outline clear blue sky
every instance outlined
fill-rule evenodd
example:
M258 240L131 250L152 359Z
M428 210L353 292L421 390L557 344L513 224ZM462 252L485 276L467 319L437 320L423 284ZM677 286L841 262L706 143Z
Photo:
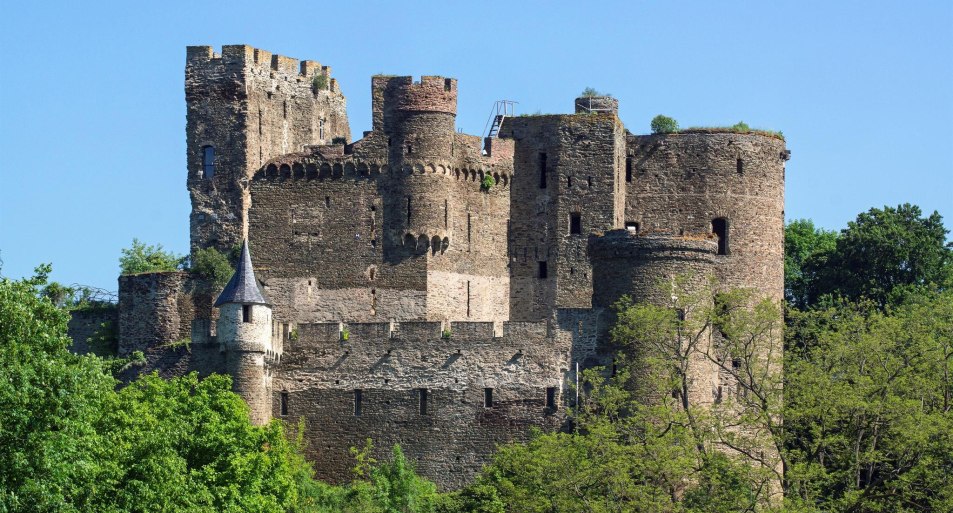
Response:
M121 2L9 0L0 5L0 157L0 273L12 277L27 275L40 262L53 262L55 280L117 289L118 255L136 237L181 253L187 252L189 199L185 184L185 112L183 76L186 45L248 44L277 53L330 65L348 99L352 134L370 129L370 75L377 73L410 75L437 74L459 78L459 128L479 135L494 99L519 100L519 112L568 112L581 89L591 86L620 98L620 116L631 131L644 134L653 115L665 112L685 126L733 124L741 119L753 126L783 131L793 155L787 166L786 218L813 218L820 226L838 229L870 207L912 202L944 216L947 227L953 228L953 1L786 1L454 2L285 2L207 1Z

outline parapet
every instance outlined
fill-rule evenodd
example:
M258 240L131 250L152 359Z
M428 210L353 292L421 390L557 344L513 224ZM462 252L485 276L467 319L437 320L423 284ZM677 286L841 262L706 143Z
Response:
M307 60L302 61L245 45L223 45L221 53L215 53L212 46L187 46L187 67L219 66L223 68L255 68L265 71L272 71L288 75L297 75L308 78L320 73L330 76L331 70L329 66L322 66L319 62Z
M383 122L385 114L395 111L410 112L432 112L450 114L455 116L457 109L457 79L438 76L422 76L419 82L414 82L413 76L395 76L377 75L372 77L372 104L374 129L379 130L383 128Z

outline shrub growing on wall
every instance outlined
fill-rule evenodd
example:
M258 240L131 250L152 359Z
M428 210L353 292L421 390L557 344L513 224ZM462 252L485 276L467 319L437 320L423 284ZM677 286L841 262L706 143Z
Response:
M122 249L122 254L119 260L121 274L125 275L150 272L176 271L184 262L183 257L164 250L161 244L154 245L148 245L134 238L131 247Z
M665 134L678 132L679 128L677 121L670 117L659 114L651 120L651 129L653 134Z

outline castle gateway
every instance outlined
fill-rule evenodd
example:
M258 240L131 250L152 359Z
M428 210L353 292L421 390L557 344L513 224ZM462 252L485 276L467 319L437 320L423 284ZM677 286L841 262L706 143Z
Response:
M353 463L347 449L371 437L380 453L399 442L420 473L446 488L463 485L477 473L498 444L527 438L532 428L560 429L576 369L611 364L612 355L599 345L611 321L611 304L623 294L658 302L656 283L682 273L715 277L719 286L751 288L780 303L783 291L783 167L789 155L781 139L762 134L699 130L665 135L630 135L617 115L618 102L610 97L576 98L573 115L499 116L489 139L455 131L458 83L452 78L377 76L371 78L373 129L352 141L343 96L329 67L235 44L216 54L210 46L188 47L186 65L187 141L191 247L228 251L247 240L237 272L223 292L184 273L154 273L120 277L119 354L144 350L148 363L134 371L172 376L192 371L229 373L257 423L276 418L305 425L306 452L322 480L344 481ZM713 401L725 378L714 369L699 367L694 384L699 401ZM190 338L190 351L169 343Z

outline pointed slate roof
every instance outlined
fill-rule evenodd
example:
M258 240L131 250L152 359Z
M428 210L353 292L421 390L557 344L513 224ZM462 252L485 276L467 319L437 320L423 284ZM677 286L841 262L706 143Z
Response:
M232 303L271 305L270 301L259 286L254 273L247 240L244 240L242 248L242 254L235 272L214 304L217 307L223 304Z

